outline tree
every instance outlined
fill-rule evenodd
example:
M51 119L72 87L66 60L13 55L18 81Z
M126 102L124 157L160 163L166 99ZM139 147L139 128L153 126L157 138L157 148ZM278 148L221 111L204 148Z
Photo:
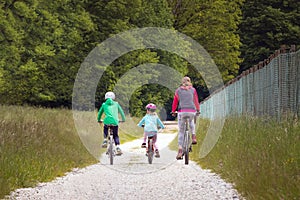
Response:
M18 95L13 95L14 86L13 85L15 82L14 78L14 74L20 64L22 64L22 55L26 50L23 45L24 35L24 30L20 21L20 17L16 15L17 9L14 8L14 4L10 1L4 1L0 6L0 40L1 44L0 55L1 55L0 59L0 66L2 73L2 83L0 86L2 88L0 91L1 103L10 102L10 100L18 99ZM24 11L29 12L28 9Z
M260 61L262 61L270 56L275 50L279 49L281 45L285 45L300 44L300 11L299 13L300 2L295 0L290 0L280 1L274 0L260 1L246 0L242 8L243 16L242 23L239 25L240 29L240 35L242 44L241 51L241 55L244 60L240 68L240 73L256 64Z
M0 62L6 71L6 88L4 93L8 94L4 102L15 104L25 104L23 103L51 106L69 106L71 101L72 86L76 73L81 61L86 54L88 46L86 35L94 29L93 24L89 17L88 13L84 11L81 1L57 1L51 2L42 0L22 1L16 1L12 2L7 0L3 5L1 11L4 15L2 23L3 31L4 56Z
M191 37L204 47L208 53L209 53L219 69L225 82L229 81L237 75L239 67L239 63L241 62L239 48L241 44L237 33L238 25L240 21L241 12L240 7L243 1L244 0L225 1L221 0L209 1L198 1L194 0L190 1L174 0L169 0L169 3L172 8L175 19L174 28ZM194 80L201 80L201 75L194 76ZM197 83L203 85L203 80Z
M144 106L152 100L154 104L165 100L164 92L167 88L159 88L159 86L150 84L145 86L139 85L143 83L138 79L146 79L142 76L154 76L151 78L157 78L157 72L153 69L148 69L149 72L137 75L129 74L124 81L124 76L128 71L132 72L134 68L146 63L166 63L170 61L172 67L180 69L185 65L181 65L182 60L178 59L173 60L174 55L155 49L139 49L121 56L112 63L106 70L104 74L101 78L98 85L96 101L98 108L103 101L104 94L109 90L113 90L118 81L122 79L122 84L118 84L119 92L118 97L124 97L125 100L130 102L129 106L119 98L120 103L125 110L136 116L141 116L144 112ZM99 38L99 43L109 38L114 35L134 28L157 27L172 28L173 20L172 13L165 0L155 0L151 1L141 0L128 1L120 0L111 0L109 1L90 1L87 9L90 13L95 24L97 24L98 32L94 37ZM123 42L131 43L140 42L139 38L129 37ZM118 52L121 47L119 46L114 47L110 46L110 51ZM137 88L131 96L129 100L125 98L126 94L131 94L131 91L135 88ZM146 43L148 41L142 41Z

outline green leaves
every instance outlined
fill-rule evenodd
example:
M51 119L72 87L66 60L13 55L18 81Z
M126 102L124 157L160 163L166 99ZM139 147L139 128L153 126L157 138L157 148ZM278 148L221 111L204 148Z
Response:
M242 0L229 1L212 1L208 2L190 1L173 1L169 0L170 5L173 7L173 11L175 18L175 28L181 32L191 37L204 47L204 48L210 55L218 67L225 82L232 79L237 74L240 62L241 62L239 50L240 44L239 37L236 32L240 21L241 12L240 7ZM195 79L201 79L200 75L196 75Z
M300 15L297 9L300 5L298 1L288 0L281 2L273 0L258 2L239 0L228 1L220 0L215 1L143 0L114 0L102 1L94 0L86 1L78 0L70 1L66 0L54 1L39 0L21 1L3 0L0 6L0 41L1 45L0 54L0 103L19 104L31 104L49 106L71 106L72 92L75 78L81 64L93 49L99 44L116 34L135 28L152 27L161 27L169 29L174 29L189 36L202 45L212 58L220 71L224 82L232 79L240 72L265 58L282 44L298 44L300 32L299 22ZM129 45L141 44L140 49L125 54L114 60L107 69L99 82L96 96L97 106L102 103L103 97L106 91L113 90L119 79L131 70L146 63L159 63L177 70L182 76L189 75L200 94L204 91L203 98L207 95L207 89L202 76L210 74L209 69L205 74L201 74L185 59L194 57L195 53L182 50L184 55L177 55L160 49L144 49L144 47L160 39L155 35L150 38L138 38L131 36L122 39L123 43L108 47L106 52L100 53L118 55ZM143 105L152 100L158 103L169 102L171 98L168 89L156 85L148 84L137 89L132 97L137 105ZM190 44L171 40L161 44L177 49L188 49ZM133 106L130 111L138 114L143 113L143 106ZM245 60L240 68L241 58ZM107 64L97 63L103 67Z
M1 31L0 38L3 43L3 48L1 48L1 60L0 64L7 72L5 87L1 92L1 95L7 93L4 102L14 104L22 104L26 103L30 104L49 105L59 102L58 104L69 105L71 101L72 83L75 78L76 72L80 63L89 50L88 37L84 37L93 31L95 27L90 17L89 13L84 10L81 1L60 1L52 2L41 0L34 0L32 1L18 2L11 3L7 0L5 6L1 7L2 19L0 23Z
M281 1L270 0L266 1L260 2L259 1L254 4L252 1L245 1L245 2L242 8L243 14L243 19L240 25L240 33L242 45L241 50L244 60L241 66L240 71L247 69L269 57L275 50L279 49L281 45L291 45L300 43L299 34L300 36L300 23L299 25L300 18L299 9L300 3L299 1L291 0Z

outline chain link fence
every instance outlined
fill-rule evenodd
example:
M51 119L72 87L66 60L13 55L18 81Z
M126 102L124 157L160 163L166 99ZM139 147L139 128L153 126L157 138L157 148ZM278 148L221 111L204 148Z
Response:
M288 53L286 48L282 48L276 52L267 59L257 65L246 71L236 78L228 83L222 88L212 94L201 103L201 116L206 118L213 119L234 115L248 114L256 116L274 116L278 121L288 114L292 114L298 117L300 116L300 50L295 51L295 46L291 46Z

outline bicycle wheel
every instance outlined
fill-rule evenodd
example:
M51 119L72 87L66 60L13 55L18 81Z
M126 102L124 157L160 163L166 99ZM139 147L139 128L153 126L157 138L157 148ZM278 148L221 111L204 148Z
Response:
M184 151L185 164L188 165L189 161L189 145L190 141L189 132L188 125L188 121L186 121L185 126L184 138L183 153Z
M151 164L152 164L153 158L153 153L154 155L153 148L153 142L152 138L150 139L148 139L148 163Z
M110 165L113 165L113 160L114 154L113 149L114 151L113 146L113 137L114 136L110 135L109 148L109 150L107 151L109 151Z

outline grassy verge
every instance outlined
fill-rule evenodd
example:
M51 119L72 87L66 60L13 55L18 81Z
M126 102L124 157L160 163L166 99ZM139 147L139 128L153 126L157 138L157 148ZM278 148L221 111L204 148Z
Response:
M84 138L80 138L77 132L82 130L76 130L74 123L72 111L65 109L48 109L27 107L5 106L0 106L0 195L0 199L15 189L25 187L31 187L40 182L52 181L55 177L61 176L76 167L83 167L99 162L87 150L83 144ZM95 137L103 134L97 125L96 120L96 115L92 115L92 119L87 119L83 123L88 126L96 126ZM120 134L121 141L125 142L136 138L126 134ZM100 138L98 137L95 145L100 148Z
M199 159L199 151L195 149L199 149L209 125L209 121L200 120L198 132L198 143L192 154L192 159L199 163L202 167L211 169L222 176L226 180L233 183L240 193L247 199L300 199L300 143L300 125L298 121L285 121L280 123L270 120L246 117L239 118L230 118L226 120L221 136L214 148L205 158Z

